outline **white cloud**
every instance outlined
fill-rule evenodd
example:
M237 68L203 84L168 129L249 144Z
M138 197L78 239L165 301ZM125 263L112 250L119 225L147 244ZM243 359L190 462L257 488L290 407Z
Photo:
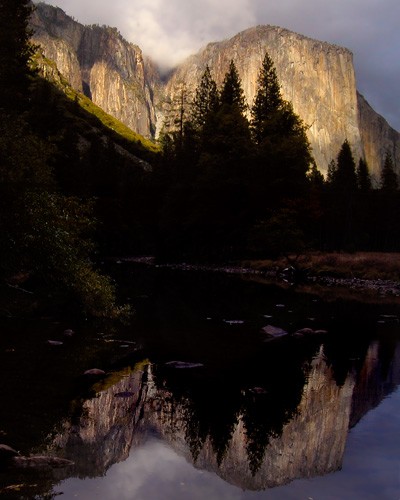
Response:
M208 42L231 36L244 29L256 24L256 20L251 0L238 0L234 2L230 0L199 0L195 2L184 0L119 0L108 1L102 0L89 1L75 0L47 0L50 4L58 6L84 24L90 24L95 23L116 26L128 40L140 46L145 54L149 55L159 64L164 67L170 67L176 64Z

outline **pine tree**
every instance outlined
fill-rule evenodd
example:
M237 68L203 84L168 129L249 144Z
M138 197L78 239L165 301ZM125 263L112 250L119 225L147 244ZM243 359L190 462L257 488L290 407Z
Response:
M334 159L332 159L329 163L328 167L327 176L327 182L328 186L330 186L334 185L337 169L337 165Z
M266 52L257 81L257 91L251 111L251 125L255 143L259 145L262 140L268 133L268 124L275 115L277 111L281 108L283 101L281 94L280 87L273 62Z
M5 108L12 109L17 106L21 106L25 100L29 83L29 78L32 73L29 63L35 49L30 42L31 33L28 29L29 17L33 8L30 0L0 0L0 81L1 85L0 100L0 108Z
M362 192L368 192L371 190L372 186L371 179L367 163L366 162L363 158L360 158L356 172L358 189Z
M339 249L354 249L358 239L357 228L357 195L358 189L357 185L356 166L349 142L347 138L343 143L337 157L336 164L331 163L328 175L328 187L327 212L328 244L334 248Z
M357 184L356 167L354 158L351 149L350 145L347 138L342 145L341 149L339 152L337 160L337 169L335 175L335 187L339 189L342 193L349 194L354 193L357 189Z
M214 175L226 178L232 175L235 177L243 175L243 170L248 163L248 159L252 145L248 120L245 114L246 106L244 94L235 65L232 60L225 76L220 93L220 104L208 112L203 127L201 136L202 142L202 156L201 160L202 168L207 170Z
M192 106L192 121L195 128L199 129L203 128L209 113L217 111L219 104L219 95L216 83L212 77L209 66L207 65L199 85L196 90Z
M396 191L399 186L398 181L398 177L394 169L393 161L392 157L390 153L386 153L384 163L382 168L381 177L381 190L388 193L392 193Z
M306 128L300 117L294 112L292 104L282 98L276 72L271 58L266 54L259 74L256 95L251 111L251 126L253 138L256 145L257 163L256 182L264 186L264 193L259 194L264 198L269 198L271 203L275 204L280 200L302 196L307 188L307 173L312 162L311 149L306 133Z
M321 190L324 185L324 178L321 172L319 171L315 161L313 161L310 169L307 176L310 182L311 186Z
M163 124L163 134L173 134L177 143L182 143L185 125L189 118L191 103L189 93L186 85L183 81L176 85L172 99L165 103L165 112L166 118Z
M243 115L246 111L247 107L245 98L243 90L241 85L241 81L238 74L237 69L232 59L230 62L229 69L225 76L220 94L221 105L235 106Z

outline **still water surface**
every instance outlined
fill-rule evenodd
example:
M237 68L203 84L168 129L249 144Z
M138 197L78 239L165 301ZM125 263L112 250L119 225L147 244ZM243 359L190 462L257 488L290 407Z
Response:
M51 470L7 470L0 474L2 497L37 498L125 499L377 499L400 500L400 343L399 306L395 303L374 303L366 299L342 299L329 294L322 300L318 295L221 274L174 271L122 263L115 273L126 297L137 310L132 324L125 327L84 323L72 325L58 318L43 318L33 321L3 320L0 344L1 378L0 440L27 455L57 456L75 462L73 466ZM102 368L107 375L91 381L81 374L89 368ZM288 331L288 335L273 340L264 332L267 325ZM72 326L76 333L73 337L63 337L62 332ZM321 333L294 334L305 327ZM49 344L48 340L61 341L61 345Z

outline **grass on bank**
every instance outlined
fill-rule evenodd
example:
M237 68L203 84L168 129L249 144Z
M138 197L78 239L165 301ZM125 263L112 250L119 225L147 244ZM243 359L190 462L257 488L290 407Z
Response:
M338 278L355 278L371 280L383 279L387 280L400 281L400 253L363 252L347 253L343 253L329 252L325 253L319 252L303 254L297 259L296 264L298 268L303 270L308 269L311 275L318 276L330 276ZM283 269L288 266L288 260L284 257L272 260L271 259L246 261L245 266L260 270ZM295 260L295 256L291 257Z
M84 117L79 117L76 108L74 120L79 123L79 118L91 121L91 125L95 126L99 123L108 129L117 143L124 141L126 146L134 153L138 153L140 158L141 153L153 155L159 153L160 147L154 142L144 137L131 129L119 120L106 112L100 107L95 104L90 98L74 89L63 75L59 71L55 62L47 58L38 50L34 56L32 62L32 66L48 81L54 84L69 100L78 104L86 114ZM82 127L87 129L87 123Z

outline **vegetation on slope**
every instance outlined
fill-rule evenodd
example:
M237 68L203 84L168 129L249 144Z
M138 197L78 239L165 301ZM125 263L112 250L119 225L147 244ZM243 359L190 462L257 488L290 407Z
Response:
M32 59L37 67L40 56L33 57L35 48L29 43L28 19L32 7L28 0L5 0L3 4L0 31L2 50L0 61L1 87L0 100L0 228L2 236L0 247L0 275L3 286L14 286L22 292L40 290L66 298L69 304L90 315L116 318L127 311L117 305L115 286L109 278L98 271L93 260L99 224L101 209L106 213L120 202L120 194L110 192L119 185L129 187L144 175L143 160L153 160L157 150L135 134L127 132L121 125L88 103L84 97L73 92L58 74L58 86L40 77L32 66ZM47 73L56 74L56 68L49 63ZM105 126L102 121L107 122L114 130ZM124 136L118 135L118 131L124 130Z

